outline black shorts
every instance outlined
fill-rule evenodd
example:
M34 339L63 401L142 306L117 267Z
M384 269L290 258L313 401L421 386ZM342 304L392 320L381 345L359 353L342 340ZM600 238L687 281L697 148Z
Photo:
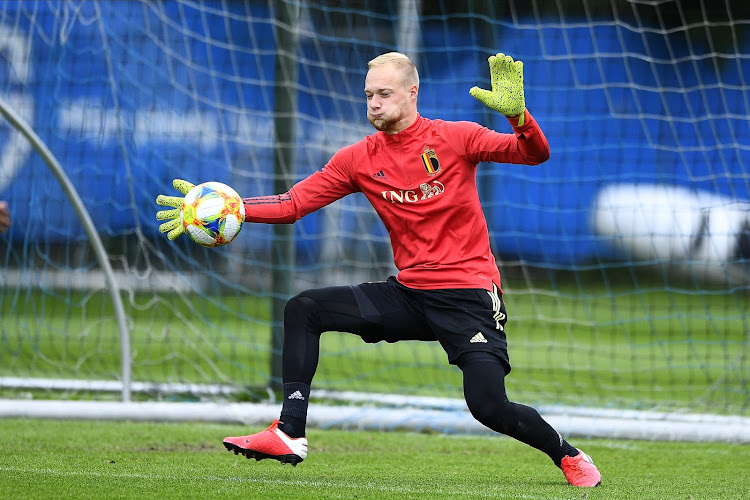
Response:
M392 343L405 340L438 341L446 352L449 363L455 364L461 355L468 352L486 352L496 355L504 365L506 374L511 372L504 328L507 320L504 303L496 287L490 292L484 289L444 289L422 290L406 287L391 276L387 281L366 283L344 287L333 287L307 291L300 294L314 299L330 313L326 322L327 329L357 334L368 343L383 341Z

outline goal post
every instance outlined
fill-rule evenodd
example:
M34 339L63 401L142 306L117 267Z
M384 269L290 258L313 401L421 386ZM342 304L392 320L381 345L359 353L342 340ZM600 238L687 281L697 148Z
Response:
M98 263L105 275L106 285L112 299L119 335L121 358L120 362L121 370L121 395L123 403L130 401L131 364L129 331L127 325L125 311L117 282L97 230L86 207L82 201L80 196L68 178L63 168L52 153L28 125L5 101L0 98L0 112L6 120L30 142L34 149L43 159L59 182L68 198L90 241Z
M544 408L573 408L577 419L596 411L619 411L636 419L645 412L750 418L750 116L750 8L739 2L657 2L554 0L491 2L360 1L324 0L291 2L174 0L117 2L0 2L0 96L59 161L98 233L106 258L95 249L91 235L50 168L15 127L0 121L0 199L8 202L14 224L0 236L0 397L103 402L130 397L112 389L128 377L136 399L170 398L267 402L276 396L283 304L305 288L382 280L395 273L388 233L364 197L355 193L284 228L249 223L227 247L206 249L183 238L171 242L157 230L155 196L174 193L172 179L225 182L244 196L272 195L321 168L338 150L374 132L365 117L364 80L369 59L395 49L412 55L420 73L419 112L430 119L471 120L510 134L508 122L469 96L471 86L490 87L487 56L502 51L524 62L526 103L550 141L552 157L540 166L480 164L477 183L503 281L511 364L507 385L511 399ZM366 344L351 335L332 332L322 336L320 365L312 387L318 403L341 405L345 393L352 407L369 403L391 408L393 398L461 400L461 376L436 343ZM111 300L114 281L122 310ZM118 332L127 328L129 347Z

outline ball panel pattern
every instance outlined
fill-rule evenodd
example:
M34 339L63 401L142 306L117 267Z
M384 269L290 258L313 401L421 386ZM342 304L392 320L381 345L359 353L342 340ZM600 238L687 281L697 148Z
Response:
M180 220L187 234L199 245L210 247L226 245L234 239L240 231L244 218L244 205L242 199L231 187L219 182L206 182L196 186L186 194L180 213Z

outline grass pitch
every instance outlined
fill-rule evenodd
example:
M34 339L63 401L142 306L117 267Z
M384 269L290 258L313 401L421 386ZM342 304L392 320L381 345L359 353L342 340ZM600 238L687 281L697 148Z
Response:
M713 443L677 443L613 440L586 440L573 442L592 456L603 474L602 486L590 490L568 487L561 472L541 453L509 438L403 433L389 433L309 429L310 454L305 462L295 467L268 460L257 462L226 452L221 443L223 437L261 430L232 425L5 419L0 424L0 498L141 499L213 498L230 499L424 499L447 498L563 499L745 499L750 488L750 446Z

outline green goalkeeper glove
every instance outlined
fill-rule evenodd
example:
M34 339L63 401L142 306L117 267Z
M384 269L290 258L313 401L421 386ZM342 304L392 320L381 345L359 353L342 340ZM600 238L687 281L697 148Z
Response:
M167 234L168 240L174 240L185 232L180 220L180 211L185 197L158 195L155 202L159 205L164 206L176 207L169 210L161 210L156 213L156 220L170 220L159 226L159 231ZM187 181L180 179L173 179L173 186L184 195L188 193L195 185Z
M491 91L481 89L475 86L469 91L472 96L490 108L495 110L508 117L515 117L524 114L525 104L523 77L523 63L519 61L514 61L512 57L499 53L488 58L491 77ZM518 125L523 125L523 116L520 117Z

